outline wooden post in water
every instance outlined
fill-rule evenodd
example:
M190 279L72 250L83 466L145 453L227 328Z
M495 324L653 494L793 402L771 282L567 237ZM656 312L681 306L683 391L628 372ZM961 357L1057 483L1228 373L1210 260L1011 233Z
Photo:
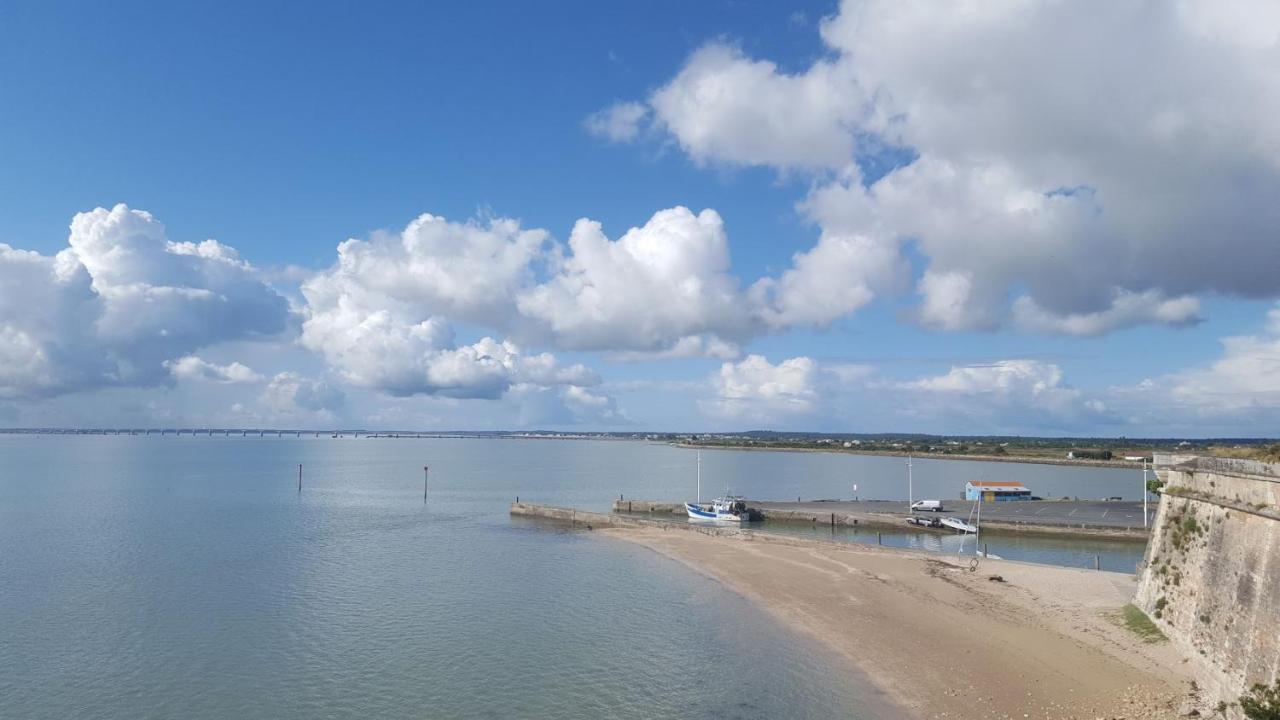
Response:
M983 546L983 556L985 557L989 557L988 545L984 541Z
M832 531L834 531L835 527L835 517L834 513L831 513L831 516L830 523Z
M298 464L298 492L300 493L302 489L302 480L303 468L302 464Z
M1095 570L1100 570L1100 557L1099 555L1095 555L1094 560Z
M877 533L877 543L878 545L882 545L882 534L879 530Z
M427 501L429 485L429 466L424 466L424 505Z

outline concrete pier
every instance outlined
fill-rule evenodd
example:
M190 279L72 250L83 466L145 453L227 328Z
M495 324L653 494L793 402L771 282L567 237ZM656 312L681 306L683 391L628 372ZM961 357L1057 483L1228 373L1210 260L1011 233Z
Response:
M572 524L577 527L598 528L614 527L651 528L679 532L691 532L716 536L736 536L748 538L754 541L795 546L823 546L848 547L846 542L796 537L780 534L753 531L750 527L727 524L684 522L673 522L671 518L648 518L637 514L591 512L556 506L516 501L510 505L510 515ZM918 554L926 551L914 549L879 547L880 551L891 553Z
M1083 536L1100 536L1144 540L1150 532L1143 527L1141 503L1118 501L1019 501L982 504L982 526L984 531ZM796 502L748 501L749 508L758 512L763 521L846 526L860 525L876 527L890 527L899 530L909 527L904 520L909 514L906 501L835 501L817 500ZM640 500L617 500L612 504L616 513L644 514L685 517L684 503ZM966 501L945 501L943 511L916 513L923 517L954 515L967 518L972 504ZM910 527L914 530L929 530L921 527Z

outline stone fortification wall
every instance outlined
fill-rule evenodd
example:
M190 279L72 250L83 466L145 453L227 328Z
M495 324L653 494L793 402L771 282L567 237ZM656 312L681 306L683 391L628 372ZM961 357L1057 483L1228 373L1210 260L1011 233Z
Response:
M1145 611L1190 661L1210 703L1234 701L1254 683L1272 684L1280 674L1280 465L1229 459L1168 455L1156 455L1156 468L1165 485L1134 602Z

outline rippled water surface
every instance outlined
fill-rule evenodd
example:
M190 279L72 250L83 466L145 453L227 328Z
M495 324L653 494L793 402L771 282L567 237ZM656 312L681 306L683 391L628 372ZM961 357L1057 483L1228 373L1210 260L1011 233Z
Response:
M644 549L583 533L508 518L507 506L515 497L604 508L617 493L666 497L689 487L694 455L686 451L640 443L570 441L0 436L0 718L339 718L372 717L742 718L887 716L879 701L838 658L787 632L735 595ZM844 472L749 470L778 460L756 452L729 463L703 462L708 483L732 477L754 493L777 483L778 494L823 494L846 482ZM429 500L423 503L423 464L432 466ZM297 491L297 464L304 464L304 488Z

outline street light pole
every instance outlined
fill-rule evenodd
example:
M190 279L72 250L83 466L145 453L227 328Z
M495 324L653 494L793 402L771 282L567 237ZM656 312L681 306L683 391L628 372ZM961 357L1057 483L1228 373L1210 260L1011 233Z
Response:
M1143 462L1143 476L1142 487L1144 528L1148 527L1148 497L1149 493L1147 481L1147 476L1148 462L1144 457Z
M909 511L913 503L913 484L912 461L912 457L909 453L908 460L908 468L909 490Z

